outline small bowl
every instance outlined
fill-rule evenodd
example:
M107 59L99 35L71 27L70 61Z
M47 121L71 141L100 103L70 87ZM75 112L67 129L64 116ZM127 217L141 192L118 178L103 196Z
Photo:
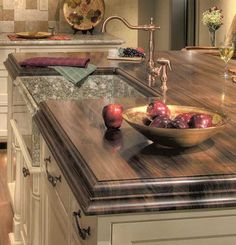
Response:
M164 128L160 128L152 127L144 125L143 120L146 116L147 105L143 106L129 109L123 112L123 116L124 120L128 122L131 126L148 138L154 142L164 146L173 147L189 147L197 145L208 139L217 133L225 128L228 119L225 115L218 113L206 109L194 107L173 105L167 105L171 112L171 118L175 118L178 114L190 112L207 114L212 116L213 120L213 126L206 128L190 128L186 129Z

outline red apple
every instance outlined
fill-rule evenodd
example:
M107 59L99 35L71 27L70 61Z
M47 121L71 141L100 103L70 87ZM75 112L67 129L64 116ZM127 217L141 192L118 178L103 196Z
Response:
M155 117L153 121L151 122L150 126L152 127L163 128L167 128L169 124L171 121L168 116L162 115Z
M123 119L122 116L123 109L122 105L118 104L109 104L103 107L102 114L104 121L105 124L108 129L116 129L120 128Z
M189 128L189 126L187 122L183 120L177 118L176 120L176 118L170 122L167 126L168 128L172 128L183 129Z
M191 118L189 122L189 126L192 128L204 128L211 127L213 125L212 122L212 116L207 114L195 113L197 114L194 114Z
M148 116L152 118L154 118L158 116L165 116L169 117L170 115L170 111L166 104L161 101L157 100L156 100L152 102L148 105L147 110L147 112L146 110Z
M193 115L197 113L189 112L185 112L187 113L182 113L176 116L174 120L181 120L187 123L189 123L190 120Z

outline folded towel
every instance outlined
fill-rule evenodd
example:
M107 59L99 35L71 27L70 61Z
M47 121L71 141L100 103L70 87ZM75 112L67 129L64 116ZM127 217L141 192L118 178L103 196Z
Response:
M56 66L60 66L79 67L83 67L81 68L87 67L88 63L90 60L89 58L85 58L69 57L32 57L34 58L29 58L21 62L20 63L21 66L32 66L37 67Z
M89 64L88 64L86 68L71 67L61 66L52 66L51 68L55 69L55 70L63 76L69 81L75 84L77 84L89 75L94 72L97 68L95 65Z

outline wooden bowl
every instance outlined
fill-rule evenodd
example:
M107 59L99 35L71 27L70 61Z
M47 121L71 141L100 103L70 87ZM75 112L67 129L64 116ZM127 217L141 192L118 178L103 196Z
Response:
M201 113L211 115L213 119L213 126L206 128L192 128L184 129L166 128L162 128L152 127L144 125L143 120L146 116L147 105L143 106L129 109L123 112L123 116L124 120L130 124L134 128L148 138L154 142L164 146L175 147L189 147L197 145L210 138L215 134L224 129L228 120L226 116L222 114L211 111L206 109L194 107L173 105L167 105L171 112L171 118L175 118L179 114L188 112Z

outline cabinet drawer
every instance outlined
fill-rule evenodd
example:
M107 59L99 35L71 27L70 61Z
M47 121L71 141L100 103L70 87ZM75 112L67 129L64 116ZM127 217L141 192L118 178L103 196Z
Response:
M44 146L44 155L43 159L44 161L44 165L45 173L47 177L47 182L55 191L58 195L60 199L63 204L66 211L69 212L69 187L63 175L51 153L45 143Z
M204 245L223 244L232 245L236 243L236 236L235 232L236 220L236 216L221 216L217 217L201 217L203 218L173 219L135 222L119 223L112 223L112 245L130 245L136 243L144 245L148 244L153 245L175 245L200 244ZM227 244L223 242L227 240Z

